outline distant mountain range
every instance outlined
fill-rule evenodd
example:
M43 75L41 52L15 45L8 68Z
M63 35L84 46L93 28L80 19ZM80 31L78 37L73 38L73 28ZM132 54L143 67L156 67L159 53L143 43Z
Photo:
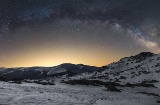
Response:
M93 72L99 70L100 68L92 66L89 66L81 64L75 65L76 64L64 63L66 64L62 64L54 67L30 67L26 68L20 67L22 68L0 68L0 76L2 77L9 78L13 78L30 79L43 79L43 78L59 76L66 75L74 75L83 73L88 72Z
M6 78L11 78L30 79L37 79L52 78L56 79L57 77L66 80L80 80L84 79L89 80L97 80L101 81L117 83L121 85L131 84L133 85L144 84L147 86L154 86L160 88L160 54L155 54L148 52L143 52L139 54L134 56L133 56L120 59L119 61L99 68L97 67L80 64L77 65L68 63L59 65L54 67L40 67L20 68L1 68L0 71L0 76Z

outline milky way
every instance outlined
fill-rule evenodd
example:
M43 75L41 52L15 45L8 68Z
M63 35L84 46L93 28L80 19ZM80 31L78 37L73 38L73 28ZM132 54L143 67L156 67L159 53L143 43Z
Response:
M0 4L0 66L3 67L36 66L52 66L57 65L63 63L74 63L78 64L80 63L97 66L102 66L107 64L118 60L122 57L124 57L147 51L156 53L160 53L160 7L160 0L1 0Z

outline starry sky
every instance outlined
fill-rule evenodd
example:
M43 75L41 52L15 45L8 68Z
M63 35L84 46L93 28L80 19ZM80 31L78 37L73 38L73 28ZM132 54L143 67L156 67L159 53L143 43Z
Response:
M141 52L146 52L160 53L160 0L0 0L0 67L19 67L42 66L53 66L65 63L83 64L95 66L102 66L119 60L120 58L137 54Z

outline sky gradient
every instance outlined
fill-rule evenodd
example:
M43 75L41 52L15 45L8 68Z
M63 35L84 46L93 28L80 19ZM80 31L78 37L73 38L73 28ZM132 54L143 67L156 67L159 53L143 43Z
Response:
M119 60L120 58L137 54L141 52L149 52L160 53L160 0L1 0L0 3L0 67L19 67L42 66L54 66L58 65L62 63L66 63L83 64L95 66L102 66Z

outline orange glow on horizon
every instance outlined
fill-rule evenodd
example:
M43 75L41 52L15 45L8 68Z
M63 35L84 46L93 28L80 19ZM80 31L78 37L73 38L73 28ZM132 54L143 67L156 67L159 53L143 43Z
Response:
M60 49L56 50L50 49L49 50L45 49L45 50L40 49L35 51L36 50L25 51L19 52L13 55L10 55L9 59L6 60L1 67L8 67L6 68L13 67L30 67L37 66L50 67L58 65L64 63L82 64L87 65L95 66L100 67L106 65L115 61L119 60L119 55L115 56L116 54L113 53L108 51L107 53L104 53L96 49L92 49L92 51L87 49L88 48L83 48L85 49L79 49L81 50L75 49Z

